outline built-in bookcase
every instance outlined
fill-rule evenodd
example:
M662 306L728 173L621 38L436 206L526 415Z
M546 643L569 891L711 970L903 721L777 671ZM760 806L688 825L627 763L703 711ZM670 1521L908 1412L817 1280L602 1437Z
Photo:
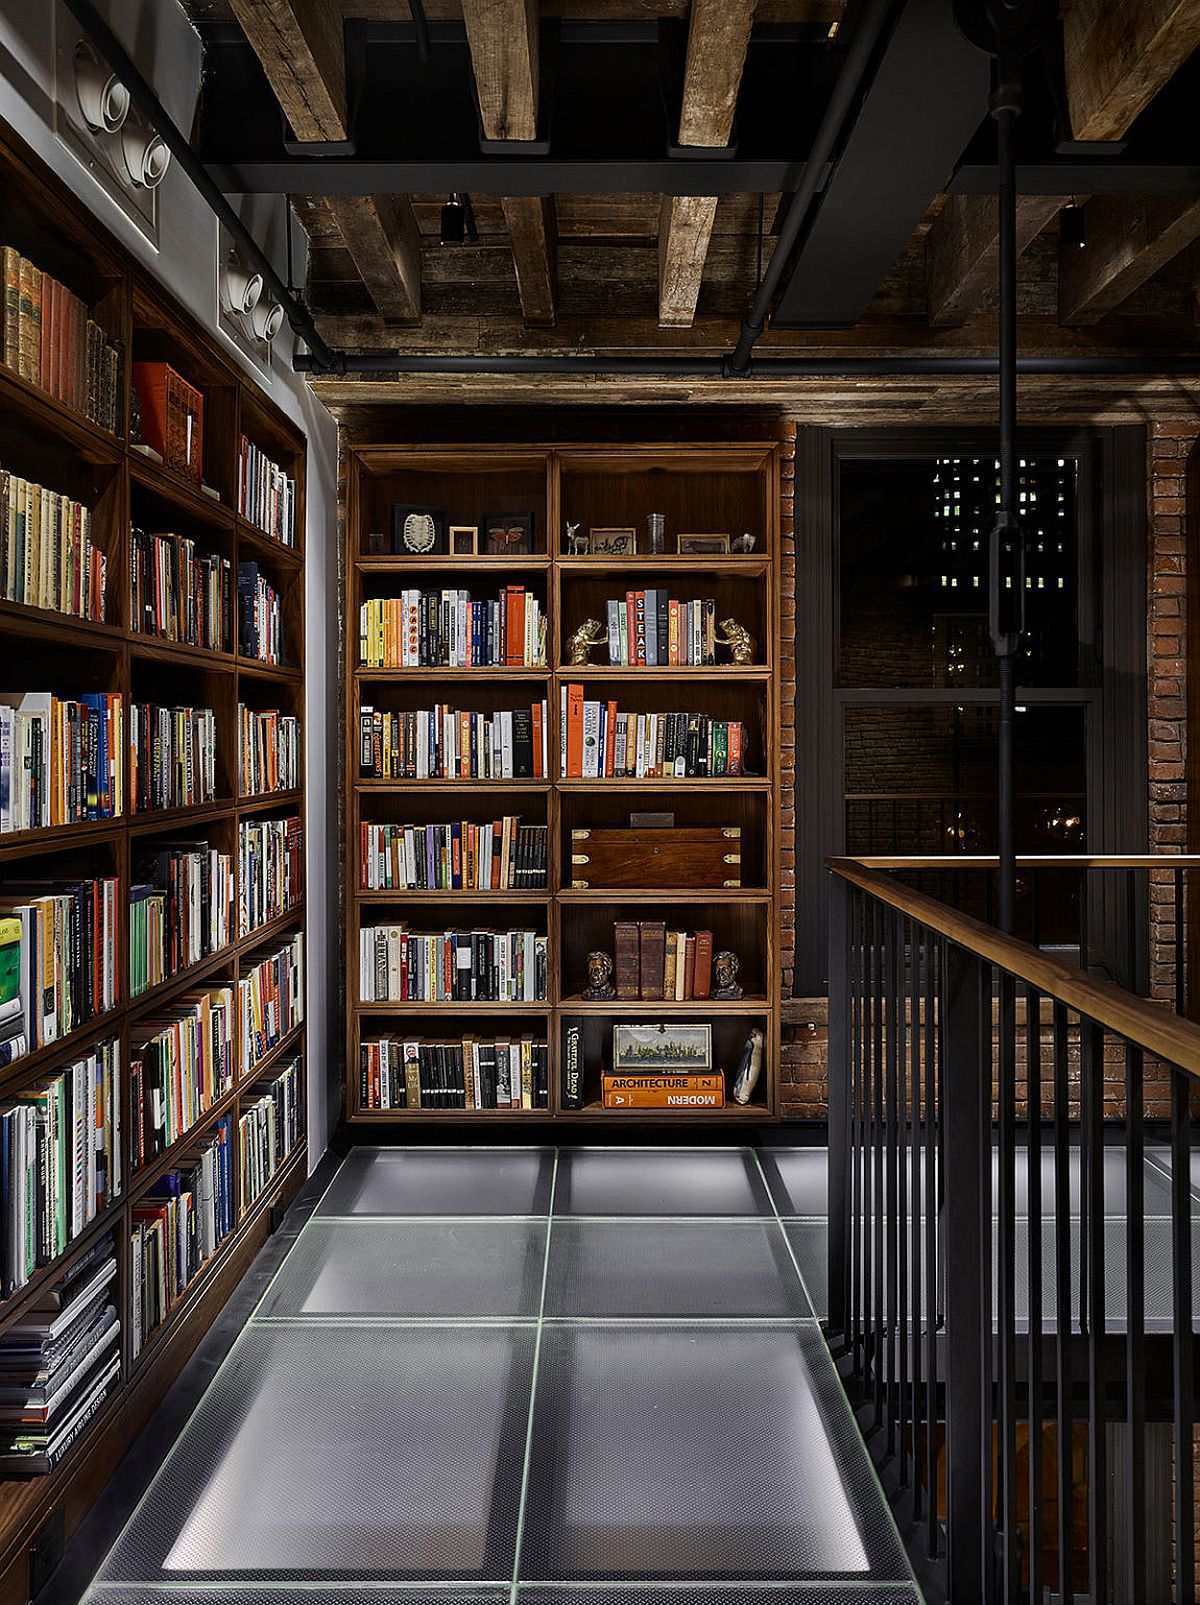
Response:
M260 1246L275 1205L300 1185L306 1161L302 1136L253 1196L240 1196L241 1154L233 1151L231 1228L169 1313L132 1352L132 1247L137 1206L228 1115L232 1144L239 1143L240 1116L294 1059L303 1078L304 1030L299 1019L247 1073L241 1074L239 989L254 963L304 929L303 896L269 924L240 934L236 900L228 943L134 996L129 979L128 908L136 866L159 845L195 842L229 855L237 876L239 831L247 820L304 815L303 769L290 789L249 795L239 781L238 706L299 716L303 711L304 438L228 359L224 350L143 273L31 156L9 138L0 140L0 240L62 279L120 349L120 428L106 431L8 366L0 365L0 469L77 499L90 509L92 540L105 555L105 617L95 620L7 599L0 574L0 690L72 697L103 690L123 698L126 743L118 758L129 773L130 710L134 704L213 709L217 736L212 794L189 806L134 811L130 782L120 816L0 835L0 900L14 882L115 876L118 886L114 957L119 993L117 1005L0 1069L0 1109L33 1090L94 1044L115 1037L120 1049L122 1190L57 1259L39 1267L25 1286L0 1303L1 1333L109 1230L115 1236L123 1352L121 1381L51 1475L5 1485L0 1502L0 1576L12 1597L22 1597L30 1545L46 1517L61 1505L70 1531ZM233 1082L178 1139L139 1167L132 1162L138 1114L132 1103L130 1068L135 1048L193 994L232 987L236 1049ZM232 629L221 650L150 634L132 611L133 529L191 540L197 555L226 560L220 587ZM131 382L134 361L167 362L204 396L203 485L190 482L131 439ZM237 514L239 441L247 435L295 481L297 544L287 548ZM238 628L238 565L253 561L282 598L283 661L269 666L246 653Z
M357 446L348 452L347 518L345 941L347 1014L347 1119L352 1123L426 1120L723 1121L770 1119L779 1112L779 771L778 640L779 462L775 445ZM360 929L391 922L415 931L536 929L548 938L548 995L535 1003L365 1003L360 997ZM548 617L545 667L363 667L358 625L361 604L416 589L467 591L475 601L492 600L509 584L533 593ZM746 772L736 778L566 779L560 764L560 691L573 684L630 712L688 708L744 724L749 748ZM534 779L377 780L360 774L360 717L363 707L399 713L442 705L484 714L528 706L546 700L548 771ZM361 1045L386 1039L508 1038L532 1032L547 1040L549 1061L546 1109L365 1108L361 1093ZM362 829L368 825L483 823L505 815L548 827L547 885L535 890L362 890ZM571 830L629 825L632 811L673 812L676 826L739 827L742 857L740 887L682 890L665 885L630 891L573 887ZM707 667L611 667L603 640L585 667L568 664L569 637L589 618L604 620L606 599L663 587L675 598L714 597L717 619L735 618L756 640L755 663L735 667L724 649ZM743 998L724 1002L584 1001L587 953L613 950L615 920L664 919L670 929L706 930L740 957ZM663 1019L707 1021L728 1088L724 1110L602 1110L600 1068L610 1064L612 1025ZM479 528L479 550L471 555L450 547L423 555L396 554L391 538L394 507L445 509L447 527ZM496 513L533 512L530 549L511 556L487 555L485 520ZM754 1025L766 1034L766 1066L750 1105L734 1104L731 1085L741 1047ZM583 1106L565 1109L562 1094L562 1025L567 1017L583 1020ZM568 548L568 522L585 535L594 529L635 529L637 551L621 556L576 555ZM679 552L679 534L755 535L752 552ZM647 514L665 514L665 550L648 552Z

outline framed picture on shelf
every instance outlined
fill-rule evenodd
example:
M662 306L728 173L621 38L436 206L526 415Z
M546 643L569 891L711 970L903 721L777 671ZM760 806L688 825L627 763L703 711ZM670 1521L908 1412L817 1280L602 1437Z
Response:
M534 515L532 511L520 511L486 514L484 520L485 555L504 556L530 555L533 550Z
M680 1021L614 1025L612 1040L613 1072L618 1073L645 1071L707 1072L712 1069L712 1026L706 1022Z
M386 534L381 531L369 531L367 541L367 552L369 556L380 556L387 555L388 550Z
M636 554L636 530L632 528L592 528L589 533L589 555L594 556L629 556Z
M477 526L450 526L448 534L449 538L449 551L451 556L477 556L479 532Z
M678 535L678 550L681 555L728 555L731 550L731 536L726 533L693 533Z
M393 503L392 510L392 555L411 556L444 555L447 551L447 513L445 508Z

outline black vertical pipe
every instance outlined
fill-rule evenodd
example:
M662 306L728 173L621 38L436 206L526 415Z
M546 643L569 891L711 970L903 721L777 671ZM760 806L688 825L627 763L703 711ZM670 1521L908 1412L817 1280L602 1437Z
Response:
M848 1233L853 1231L849 1205L849 1167L851 1140L852 1069L849 1035L850 1016L849 884L834 876L830 904L828 1086L829 1121L828 1266L828 1313L832 1329L845 1337L849 1324L847 1296Z
M1071 1262L1070 1146L1069 1023L1066 1007L1057 1001L1053 1004L1054 1160L1054 1225L1056 1306L1055 1313L1055 1366L1059 1583L1059 1595L1065 1605L1072 1605L1074 1556L1073 1471L1073 1295Z
M993 537L999 542L1016 538L1017 488L1016 432L1017 424L1016 360L1017 352L1017 272L1015 139L1019 102L1009 95L995 107L999 146L998 228L999 232L999 444L1001 523ZM994 637L999 655L998 808L999 927L1008 934L1013 931L1016 875L1015 832L1015 655L1019 642L1010 631L998 632ZM1005 587L1015 581L1023 585L1023 573L1012 574L1010 563L1000 559L991 565L991 584ZM1013 598L997 595L993 600L994 617L1001 629Z
M1028 1551L1029 1600L1043 1600L1042 1558L1044 1513L1043 1480L1043 1355L1042 1086L1041 1063L1042 1053L1041 994L1030 985L1026 990L1027 1112L1027 1202L1026 1215L1028 1239L1028 1373L1029 1469L1028 1488L1030 1541Z

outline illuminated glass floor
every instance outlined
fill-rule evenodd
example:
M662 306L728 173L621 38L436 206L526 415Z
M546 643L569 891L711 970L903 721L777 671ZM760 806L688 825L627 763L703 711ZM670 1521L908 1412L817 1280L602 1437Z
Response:
M798 1173L785 1154L763 1167L753 1150L356 1149L343 1164L91 1587L91 1605L246 1605L250 1602L395 1600L396 1605L748 1605L766 1598L784 1605L919 1605L920 1597L824 1343L788 1234Z

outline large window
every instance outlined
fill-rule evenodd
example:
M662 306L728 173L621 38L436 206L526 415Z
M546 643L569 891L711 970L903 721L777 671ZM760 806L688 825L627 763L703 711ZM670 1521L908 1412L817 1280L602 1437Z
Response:
M797 528L822 537L798 557L799 739L821 749L817 774L797 765L798 985L806 990L824 976L824 853L933 856L995 853L997 845L998 669L988 630L987 542L998 502L998 466L989 437L813 432L797 459ZM1026 533L1026 634L1017 669L1019 707L1016 722L1017 848L1027 854L1145 850L1144 649L1144 461L1138 430L1027 436L1020 464L1020 511ZM1066 940L1078 929L1074 899L1060 886L1052 899L1018 904L1025 934L1048 944ZM987 911L966 874L955 878L956 895L980 914Z

